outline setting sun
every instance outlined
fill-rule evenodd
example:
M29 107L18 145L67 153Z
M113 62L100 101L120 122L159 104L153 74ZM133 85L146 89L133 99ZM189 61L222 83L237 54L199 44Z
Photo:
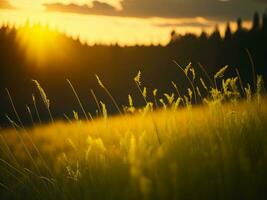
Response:
M51 31L48 27L40 25L34 24L36 25L25 24L27 25L23 27L18 29L17 37L17 41L25 55L28 60L28 61L32 62L37 65L44 64L46 63L47 56L51 56L60 57L62 53L61 52L65 45L62 41L58 36L56 32Z

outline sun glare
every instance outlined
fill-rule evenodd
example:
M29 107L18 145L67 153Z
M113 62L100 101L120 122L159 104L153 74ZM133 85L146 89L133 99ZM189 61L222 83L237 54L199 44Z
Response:
M60 56L60 49L62 52L62 48L64 48L64 45L60 38L58 37L57 33L49 29L48 27L41 25L35 24L37 25L29 25L29 24L24 27L19 29L17 37L17 40L20 45L21 50L26 54L26 57L28 61L35 62L35 64L39 65L41 64L45 64L47 55L48 56Z

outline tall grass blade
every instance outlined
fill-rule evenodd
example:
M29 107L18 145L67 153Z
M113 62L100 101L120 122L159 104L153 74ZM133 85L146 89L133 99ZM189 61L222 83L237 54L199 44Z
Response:
M90 91L93 97L98 109L99 113L102 114L101 110L100 105L96 96L92 88Z
M204 66L200 63L198 63L198 64L200 68L204 73L209 81L211 85L211 86L215 88L214 82L212 80L210 76Z
M98 83L100 86L100 88L101 86L110 98L115 106L119 113L122 114L121 110L118 105L116 101L112 95L111 94L109 90L107 89L98 76L99 75L95 75L96 79L97 79ZM104 116L104 113L103 114Z
M40 125L42 123L41 120L38 109L36 103L35 97L33 93L32 95L32 99L35 111Z
M246 48L246 51L248 55L251 66L252 74L253 82L254 92L256 92L256 78L255 65L251 54L249 50Z
M193 83L187 75L182 67L174 60L173 59L174 64L180 69L181 69L181 70L184 74L189 82L190 86L191 85L194 95L194 100L196 104L197 102L197 97L195 87Z
M20 127L24 128L24 126L21 120L15 107L11 96L9 91L6 87L6 91L9 98L11 104L16 117L20 125Z
M76 91L69 79L67 79L67 81L73 92L75 96L82 111L84 116L88 122L88 120L89 120L86 113L84 108Z
M46 107L47 111L48 111L51 122L54 123L54 120L51 113L50 108L50 100L48 99L46 94L44 90L41 86L37 80L32 80L35 84L37 88L38 89L44 104Z
M238 69L236 67L235 70L238 76L240 86L243 93L244 95L245 93L245 91L241 77L241 76Z
M35 125L32 114L30 107L27 105L26 104L26 109L30 117L30 118L32 125Z

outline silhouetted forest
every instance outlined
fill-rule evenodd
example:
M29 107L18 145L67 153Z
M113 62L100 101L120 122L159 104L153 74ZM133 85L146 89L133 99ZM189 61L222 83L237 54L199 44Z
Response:
M148 87L148 95L152 97L152 89L157 88L160 96L164 93L174 92L171 81L177 84L182 94L190 86L181 71L172 61L176 60L183 68L191 62L200 76L205 77L199 66L199 62L205 67L211 76L222 67L228 65L232 68L227 71L226 76L236 76L235 67L239 70L244 84L252 82L251 61L248 55L248 49L255 64L257 74L262 74L267 80L267 13L262 14L255 13L253 17L252 28L248 30L243 27L241 18L237 20L238 31L233 32L227 23L224 38L216 27L213 33L208 35L204 32L199 36L193 34L179 35L173 31L170 36L170 43L165 46L137 46L121 47L117 45L108 46L102 45L89 46L81 43L78 39L74 39L58 32L50 30L46 27L39 28L54 36L58 42L49 41L42 53L42 60L29 59L27 45L23 46L20 42L20 34L24 29L31 30L40 25L32 25L26 24L22 27L18 28L3 25L0 30L0 121L3 126L7 121L5 117L6 112L11 118L15 119L5 88L9 90L19 114L23 116L24 123L30 122L30 118L27 114L26 104L33 110L32 94L35 95L43 122L49 118L47 113L32 79L38 80L46 92L51 102L52 114L57 118L63 118L63 112L71 117L73 109L81 113L76 100L65 78L70 79L81 98L83 104L88 112L95 114L96 106L89 89L93 89L99 99L106 103L108 111L113 114L116 110L106 94L97 84L94 74L98 74L101 79L111 92L120 105L128 105L127 95L132 94L135 106L142 105L143 101L133 80L138 71L142 71L142 85ZM38 52L33 52L32 57L38 57ZM198 84L199 80L194 83Z

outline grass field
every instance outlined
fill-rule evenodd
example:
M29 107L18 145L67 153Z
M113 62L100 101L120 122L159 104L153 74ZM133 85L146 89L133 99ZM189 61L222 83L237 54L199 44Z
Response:
M37 125L32 128L23 128L19 118L15 120L7 117L13 128L2 130L0 134L0 199L141 199L267 199L267 102L263 92L263 81L259 75L252 90L249 85L244 87L239 76L223 80L223 75L227 67L221 69L213 78L209 86L201 79L202 89L207 90L205 95L201 94L200 89L196 86L194 68L190 65L183 70L192 86L186 95L182 97L177 89L174 94L166 94L161 98L157 97L157 90L153 91L154 99L148 101L146 88L141 86L141 72L136 76L134 80L147 105L143 108L135 108L133 99L129 95L129 105L121 108L116 103L109 90L97 76L100 87L104 89L114 104L122 114L114 117L109 117L104 103L97 101L99 105L98 110L101 117L91 119L81 105L84 117L89 120L80 120L78 113L74 112L74 117L67 122L53 120L51 115L51 125ZM49 113L50 108L49 100L41 86L35 81ZM199 106L191 106L195 101L202 102Z

